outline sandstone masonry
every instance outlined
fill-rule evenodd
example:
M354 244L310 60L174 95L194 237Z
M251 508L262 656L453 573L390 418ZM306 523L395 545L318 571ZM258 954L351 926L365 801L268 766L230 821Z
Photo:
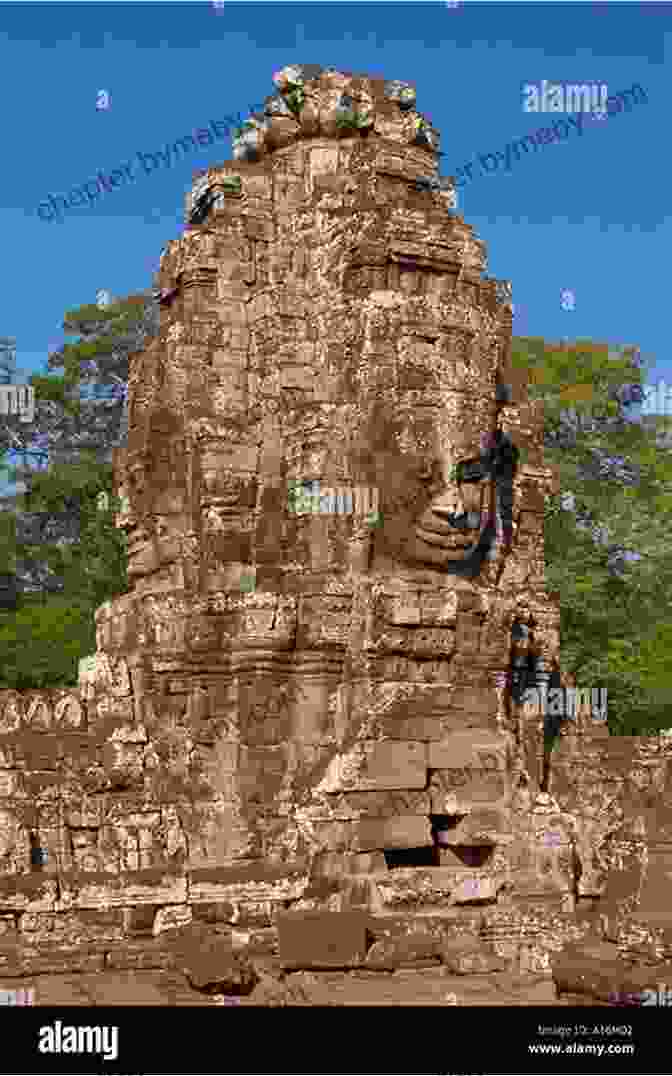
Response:
M617 741L580 711L551 756L545 754L542 720L524 716L521 696L531 681L561 686L558 599L544 588L543 498L558 488L557 475L543 463L543 414L510 364L511 314L505 283L487 278L485 245L456 211L450 186L436 177L439 136L416 112L412 87L312 67L280 72L279 91L234 144L235 159L200 175L186 205L188 226L160 260L161 332L131 363L128 448L115 452L115 477L124 508L116 523L128 534L130 591L97 610L97 653L81 663L78 689L0 694L0 921L5 976L28 977L46 968L80 969L161 964L157 940L198 922L264 936L286 966L388 966L391 937L417 930L417 916L455 966L546 970L563 942L595 931L601 913L627 950L626 921L665 857L664 829L651 845L651 797L668 788L670 752L663 741ZM287 501L288 484L309 481L330 489L378 490L380 517L375 523L354 513L291 513ZM317 916L310 946L293 924ZM343 938L335 958L329 931Z

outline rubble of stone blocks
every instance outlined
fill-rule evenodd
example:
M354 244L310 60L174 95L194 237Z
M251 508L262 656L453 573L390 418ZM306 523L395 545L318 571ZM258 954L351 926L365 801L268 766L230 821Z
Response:
M189 226L160 259L160 333L130 363L127 448L114 451L116 523L127 535L129 590L96 610L96 654L81 661L77 688L0 696L0 919L17 977L41 967L100 967L168 960L162 940L203 925L231 940L244 931L295 967L312 961L291 916L315 917L315 947L333 945L334 959L371 968L438 959L464 975L504 966L549 975L562 945L628 929L666 859L650 816L666 782L668 749L648 740L628 753L582 712L548 752L542 722L522 705L530 682L570 687L560 670L559 605L544 581L544 498L558 490L558 474L543 462L543 409L528 399L524 372L511 368L511 287L486 276L486 247L445 196L451 185L435 180L439 137L416 111L414 88L307 66L277 73L278 93L235 140L234 159L199 175L186 205ZM375 527L354 513L291 513L286 492L296 482L317 483L320 489L376 489L380 510ZM241 965L235 972L247 990L253 979ZM212 967L195 977L207 988Z

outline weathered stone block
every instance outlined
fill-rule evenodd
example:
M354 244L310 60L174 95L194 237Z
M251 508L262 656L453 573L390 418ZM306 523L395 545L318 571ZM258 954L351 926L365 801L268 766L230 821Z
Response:
M208 924L225 923L231 923L235 920L236 910L233 904L228 901L213 901L196 903L191 905L194 920Z
M160 908L157 912L153 922L152 932L154 936L158 936L164 933L184 927L191 922L193 917L191 907L188 903L183 905L174 905Z
M508 762L506 741L503 736L484 730L469 730L453 733L438 743L431 742L427 750L427 763L429 768L440 770L454 769L459 770L471 769L480 771L491 770L502 772L506 771Z
M136 970L173 969L175 965L175 954L165 946L165 938L155 940L151 938L143 938L142 942L134 942L130 939L125 939L122 947L111 947L104 956L104 968L116 971Z
M496 954L491 946L477 939L462 938L445 942L442 948L442 960L451 973L460 975L477 974L485 974L504 971L510 967L510 962Z
M425 790L411 790L371 791L352 792L340 794L331 794L326 797L326 811L324 817L330 817L336 820L384 818L416 814L427 818L430 812L430 796Z
M455 903L459 904L476 900L487 900L496 901L498 891L503 881L497 877L487 876L479 876L477 877L463 878L457 881L453 890L452 896Z
M10 942L17 937L17 921L15 916L11 915L0 915L0 945L4 945L6 942Z
M378 851L362 853L352 853L322 852L317 854L313 860L311 869L312 877L339 877L346 875L368 874L377 871L383 871L387 870L383 851Z
M22 795L23 784L22 775L18 770L0 770L0 799L19 797Z
M374 943L367 953L366 966L371 969L392 971L398 968L441 963L442 942L432 934L417 931L400 937L382 939Z
M132 936L137 935L145 935L152 936L155 917L161 905L147 904L138 906L132 908L122 909L124 918L124 928L127 933Z
M319 912L281 913L278 917L279 956L283 967L295 969L306 968L344 968L357 966L364 962L367 950L367 927L369 916L364 912L354 910L345 912Z
M237 904L242 900L264 904L264 917L273 912L273 908L287 900L299 899L308 881L308 866L301 863L282 865L259 862L238 867L224 867L209 869L190 869L189 874L189 897L192 902L231 902Z
M346 754L336 756L330 763L320 787L324 792L341 792L353 789L425 789L427 782L427 745L421 742L398 742L394 741L372 742L363 741L358 743Z
M400 817L381 819L362 819L357 822L316 823L315 828L329 850L363 852L384 849L414 848L433 845L428 816L401 816Z
M216 993L238 996L250 994L258 982L259 978L252 964L244 954L234 950L230 933L222 934L201 924L191 924L178 929L166 945L175 954L174 966L183 972L192 986L205 993Z
M147 904L153 905L178 904L186 903L187 894L186 879L170 873L168 869L157 868L143 870L122 872L118 874L102 873L88 875L84 873L60 874L59 881L61 892L61 900L65 901L66 895L71 908L97 908L101 906L120 907Z
M43 873L31 873L0 876L0 911L48 911L53 909L56 903L57 891L56 883Z
M485 807L479 804L473 806L469 813L462 817L458 817L458 821L440 835L442 844L452 846L473 846L503 844L508 844L513 838L508 812L504 807Z
M474 803L500 803L504 801L507 793L505 775L498 772L450 769L452 770L436 770L431 773L430 784L431 809L433 814L455 814L466 813Z
M659 966L653 974L651 969L631 969L623 960L617 945L592 939L587 941L571 942L551 958L552 975L558 995L573 994L597 998L608 1001L610 993L637 993L654 980L667 983L663 970L668 977L672 968L668 964L665 970Z
M2 976L21 978L40 975L64 975L80 973L99 973L105 965L105 953L83 950L79 947L54 947L46 945L37 950L32 949L20 951L12 962L2 965Z
M444 734L444 727L441 718L423 717L387 717L380 720L380 728L383 736L393 740L432 741L438 741L442 739Z

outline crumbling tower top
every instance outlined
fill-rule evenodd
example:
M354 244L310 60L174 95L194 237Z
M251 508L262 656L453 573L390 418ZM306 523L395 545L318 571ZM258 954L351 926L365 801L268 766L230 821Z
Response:
M266 98L263 113L254 113L234 132L233 141L233 161L251 163L268 162L281 151L291 151L309 139L313 148L316 141L338 140L365 141L373 135L389 144L390 174L404 173L416 177L418 189L435 191L443 194L448 208L454 209L456 205L453 177L438 177L438 166L440 134L428 117L416 111L416 91L410 83L382 79L325 69L313 64L285 67L273 76L279 92ZM212 181L211 169L197 183L188 200L187 217L190 223L199 223L206 209L204 196Z
M416 91L409 82L391 81L322 68L317 65L287 66L273 76L279 93L266 98L264 114L252 114L234 140L234 158L242 160L259 159L268 153L304 138L347 138L359 133L365 137L372 132L405 148L412 146L423 149L432 164L439 155L439 133L432 125L430 119L416 110Z

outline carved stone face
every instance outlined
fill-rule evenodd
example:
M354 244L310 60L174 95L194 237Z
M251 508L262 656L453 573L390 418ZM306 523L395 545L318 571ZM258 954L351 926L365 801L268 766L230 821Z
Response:
M470 577L478 575L485 559L491 556L498 532L505 549L510 547L512 539L511 515L513 482L518 452L501 431L481 434L478 454L462 456L444 472L442 487L433 497L417 522L407 548L411 560L441 568L451 574Z
M492 398L466 402L457 392L447 408L427 408L419 419L410 414L396 421L392 417L382 432L385 442L375 463L383 479L383 526L377 539L373 563L385 570L384 560L421 570L425 566L455 576L476 579L488 561L498 559L509 551L512 543L513 482L519 453L501 429L492 386Z
M185 529L185 518L178 516L157 516L152 525L146 526L134 524L124 526L128 541L128 577L132 578L148 575L177 561L181 548L181 539Z
M182 510L183 500L180 493L164 491L164 483L156 482L154 472L144 460L135 457L127 466L125 478L118 490L123 505L117 516L116 525L125 532L127 540L128 565L127 570L129 580L149 575L168 565L177 561L181 547L181 538L187 528L187 520Z

